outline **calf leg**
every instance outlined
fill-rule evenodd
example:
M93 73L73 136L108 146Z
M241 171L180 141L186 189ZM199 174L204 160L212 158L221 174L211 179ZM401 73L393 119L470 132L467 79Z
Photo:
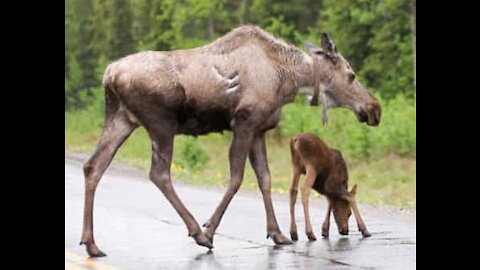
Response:
M297 227L295 219L295 207L298 191L298 187L300 176L300 168L294 165L293 168L293 174L289 193L290 219L290 235L293 241L297 241L298 239Z
M354 213L359 231L361 232L364 237L370 237L371 235L368 231L364 222L362 218L355 199L357 185L354 185L351 192L347 196L343 196L343 198L347 200L349 203Z
M271 197L271 178L268 166L265 144L265 137L263 132L255 137L249 155L250 163L257 177L259 187L261 191L266 212L267 228L267 238L271 237L276 244L291 244L292 242L284 236L279 228L275 215Z
M327 238L329 236L330 220L330 216L332 208L331 207L331 203L329 199L327 197L327 204L328 204L324 221L322 225L322 236Z
M306 169L306 175L304 183L301 189L301 198L304 211L305 223L305 231L307 236L310 241L316 241L316 236L314 235L310 220L309 213L309 198L310 192L314 183L316 175L316 172L314 168L310 166L309 165Z
M354 198L352 204L351 202L352 209L354 213L357 223L358 228L364 237L370 237L371 235L368 231L364 222L358 209L355 199Z
M87 253L93 257L99 257L107 255L99 249L95 243L93 233L93 209L95 193L98 184L104 172L107 168L114 156L117 150L137 126L129 120L125 112L121 109L106 117L105 126L101 137L96 149L92 155L84 165L85 187L84 215L83 220L83 229L80 244L85 244Z

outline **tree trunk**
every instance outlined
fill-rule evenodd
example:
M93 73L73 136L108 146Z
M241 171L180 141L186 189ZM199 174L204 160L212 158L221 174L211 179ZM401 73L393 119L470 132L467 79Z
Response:
M239 23L241 24L245 24L249 22L249 9L250 1L248 0L242 0L241 7L240 5L240 10Z
M215 29L214 28L214 21L212 17L209 17L208 20L208 36L209 40L213 40L214 38Z
M414 86L415 94L416 92L416 0L411 0L411 17L412 37L412 43L413 63L413 70Z

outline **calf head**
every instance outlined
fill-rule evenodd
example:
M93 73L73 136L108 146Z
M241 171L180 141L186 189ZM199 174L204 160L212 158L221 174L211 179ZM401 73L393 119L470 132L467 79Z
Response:
M355 199L356 191L357 187L358 186L354 185L351 191L344 195L340 197L331 197L329 198L331 205L334 218L337 225L338 230L341 235L348 235L349 229L349 219L351 215L351 201Z

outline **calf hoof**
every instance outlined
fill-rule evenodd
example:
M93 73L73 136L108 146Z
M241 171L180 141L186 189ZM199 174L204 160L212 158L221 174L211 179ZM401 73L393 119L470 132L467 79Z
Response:
M98 248L95 243L86 243L82 241L81 243L80 241L80 245L84 244L86 245L86 249L87 253L90 257L101 257L108 256Z
M329 230L327 229L322 229L322 237L328 238L329 236Z
M372 235L366 230L362 230L364 231L361 231L363 237L369 237Z
M316 241L317 239L313 232L307 232L306 234L310 242L311 241Z
M298 240L298 236L297 232L292 232L290 233L291 237L292 242L293 241L297 241Z
M212 249L213 247L211 240L202 232L194 236L194 239L197 244L201 246L207 247L208 249Z
M281 233L280 233L269 234L271 233L267 234L267 239L271 236L275 244L280 245L288 245L292 244L292 241L286 237Z

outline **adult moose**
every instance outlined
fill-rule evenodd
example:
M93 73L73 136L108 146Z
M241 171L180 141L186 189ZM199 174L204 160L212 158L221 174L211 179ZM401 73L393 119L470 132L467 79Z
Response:
M265 205L267 224L267 235L277 244L288 244L292 242L282 234L276 220L270 194L271 183L265 148L265 132L277 126L283 104L292 102L300 87L310 87L321 100L325 110L331 107L345 107L355 112L359 120L373 126L378 125L381 113L379 102L355 80L355 74L348 63L337 51L332 39L326 34L321 35L321 48L312 47L307 54L255 26L241 26L213 42L200 48L167 52L148 51L130 55L110 64L107 68L103 79L106 100L104 129L96 149L84 166L85 184L85 197L82 244L86 244L86 250L90 256L102 256L106 255L95 245L93 233L93 207L95 191L100 179L119 147L138 126L144 126L152 142L152 160L149 177L162 192L183 220L191 237L200 245L211 248L214 234L228 205L242 183L247 154L256 175ZM216 210L203 226L207 228L203 232L198 223L179 198L172 184L170 174L174 136L178 134L200 135L225 130L233 130L233 138L229 152L231 178L228 188ZM235 87L222 89L219 85L223 74L238 74L238 83Z

